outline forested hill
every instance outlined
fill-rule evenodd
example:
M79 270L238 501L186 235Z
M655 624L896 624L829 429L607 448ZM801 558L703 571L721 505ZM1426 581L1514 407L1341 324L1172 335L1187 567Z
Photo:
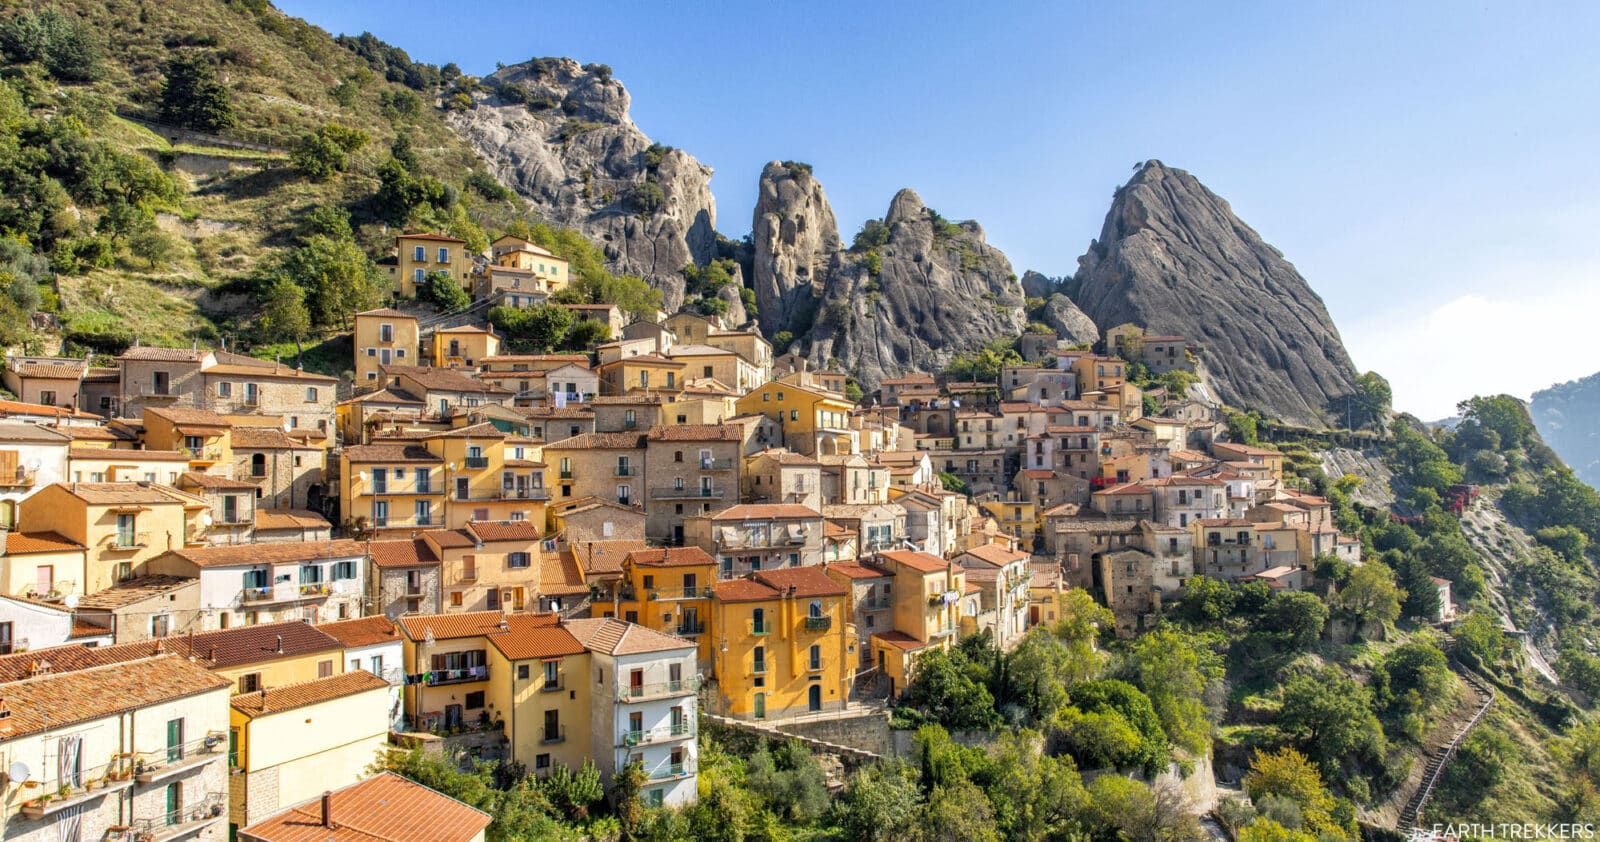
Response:
M1543 437L1589 486L1600 488L1600 419L1600 372L1580 379L1556 385L1534 393L1531 407L1532 415Z

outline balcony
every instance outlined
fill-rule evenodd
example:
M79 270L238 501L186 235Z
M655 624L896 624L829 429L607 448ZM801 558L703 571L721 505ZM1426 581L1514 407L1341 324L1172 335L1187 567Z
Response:
M676 626L675 633L679 636L693 636L705 633L705 626L704 621L696 621L688 623L681 622Z
M105 839L120 842L163 842L196 834L205 828L224 820L227 813L227 799L224 793L209 793L196 802L152 817L135 819L124 833L111 829Z
M862 603L862 610L866 610L870 611L877 610L885 610L891 608L893 603L890 597L875 597L866 599Z
M725 495L725 490L720 488L699 488L687 487L683 488L670 487L650 489L650 497L660 499L722 499Z
M549 491L541 486L522 486L524 487L503 488L496 499L502 500L549 500Z
M767 673L767 662L764 660L754 660L752 667L752 675L759 675Z
M699 459L700 469L710 471L721 471L732 470L734 466L734 459Z
M443 489L436 489L429 483L416 483L408 485L403 485L388 483L381 485L374 483L368 492L369 496L404 496L441 494ZM356 496L362 496L359 486L355 493Z
M480 456L469 456L464 458L464 465L466 469L482 469L487 467L489 463L488 457Z
M540 743L544 745L549 745L563 743L566 739L566 729L564 724L553 729L547 726L542 729Z
M136 397L154 401L163 401L174 400L180 396L173 392L169 384L137 384L132 392Z
M770 623L757 623L752 621L750 624L750 633L753 635L766 635L770 633L772 628Z
M620 746L631 747L674 741L696 736L693 722L686 720L651 729L625 732L620 742Z
M805 630L813 632L824 632L831 629L832 621L832 617L807 617L805 620Z
M222 459L221 449L217 447L183 447L178 450L184 454L191 463L203 462L208 463L214 463Z
M565 480L571 480L573 477L573 472L569 469L564 469L559 471L559 478Z
M487 666L477 666L479 667L432 671L427 686L440 686L473 682L487 681L489 677L489 671Z
M630 686L618 689L618 701L624 703L671 697L692 695L699 690L700 682L698 678L692 678L673 681L652 683Z
M682 762L676 763L666 763L650 771L649 776L650 781L661 781L685 777L695 774L695 769L693 764Z
M561 676L552 679L546 677L539 688L540 692L559 692L566 688Z
M614 476L619 477L631 477L639 475L639 469L633 466L619 465L614 468Z
M431 516L426 518L403 519L399 518L375 518L372 522L372 529L397 529L442 527L443 523L442 516Z
M17 797L23 800L21 814L30 819L40 819L66 809L86 804L112 793L130 789L134 784L131 762L126 755L117 755L112 763L84 769L71 780L51 779L20 785Z
M155 751L137 753L134 758L135 779L142 784L158 782L226 756L228 737L218 732L214 732L206 737Z
M423 585L419 582L414 583L408 581L405 586L404 596L407 598L421 598L424 594Z
M116 551L131 551L148 547L150 542L150 532L119 532L111 538L109 549Z
M685 587L672 589L653 589L647 592L647 599L661 601L707 599L711 598L713 589L709 587Z
M32 487L36 480L36 471L20 467L13 472L7 472L0 476L0 487L13 488L23 488Z

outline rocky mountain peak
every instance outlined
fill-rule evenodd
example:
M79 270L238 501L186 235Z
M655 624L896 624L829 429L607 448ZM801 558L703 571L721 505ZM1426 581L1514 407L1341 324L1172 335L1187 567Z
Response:
M1102 330L1131 321L1156 332L1182 334L1196 344L1221 399L1235 406L1254 408L1292 423L1324 426L1345 396L1353 391L1356 372L1322 301L1287 259L1236 216L1226 202L1186 171L1151 160L1117 191L1099 237L1079 260L1079 269L1070 286L1072 299Z
M683 266L708 263L716 249L715 201L710 189L711 169L683 151L655 143L634 124L629 114L630 94L605 65L581 64L569 58L541 58L503 68L488 78L472 109L451 112L447 118L501 181L528 200L539 214L555 225L574 228L602 246L612 272L639 275L663 291L664 305L671 311L681 306L684 294Z
M912 188L903 188L894 195L884 219L885 223L890 226L906 222L920 222L926 219L926 206L920 196Z
M837 223L824 190L806 164L772 161L765 166L758 181L757 200L752 219L752 242L755 246L752 267L752 281L764 330L770 335L786 330L793 332L808 320L842 248Z

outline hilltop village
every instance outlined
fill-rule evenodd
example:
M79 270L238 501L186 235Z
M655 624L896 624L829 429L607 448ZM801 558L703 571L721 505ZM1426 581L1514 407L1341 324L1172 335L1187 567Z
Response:
M392 741L445 741L452 750L516 761L540 776L593 759L605 779L630 762L642 765L648 804L685 804L696 797L698 711L735 721L826 716L903 693L925 655L982 632L1009 650L1031 626L1056 623L1064 593L1082 587L1112 611L1119 636L1147 629L1194 575L1297 591L1321 556L1360 564L1361 542L1336 530L1328 501L1286 483L1279 451L1231 441L1216 405L1134 384L1131 373L1193 369L1194 350L1184 338L1114 328L1098 349L1024 336L1025 363L1004 366L995 381L952 381L927 373L891 378L865 396L847 376L774 351L761 334L689 311L629 322L615 305L567 305L614 337L586 353L512 354L487 324L397 308L363 311L353 317L354 383L218 349L131 346L108 367L65 358L11 357L3 379L17 400L0 403L1 670L7 718L0 721L0 747L44 780L34 799L7 820L6 838L43 838L69 820L94 833L128 826L116 789L191 831L226 824L246 838L281 839L282 808L334 790L321 809L353 815L375 803L363 790L411 785L366 773L375 748ZM527 240L502 236L487 255L468 254L461 240L421 232L398 237L388 267L402 302L434 272L448 275L476 300L523 307L544 303L568 281L567 262ZM74 699L68 712L24 699Z

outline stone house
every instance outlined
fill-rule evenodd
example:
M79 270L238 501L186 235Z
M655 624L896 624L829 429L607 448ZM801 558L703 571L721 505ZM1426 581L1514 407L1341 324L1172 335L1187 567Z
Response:
M371 611L393 619L403 614L436 614L442 612L440 559L430 543L420 538L369 541L367 548L371 565L368 582Z
M261 508L278 509L319 508L327 491L325 475L325 450L295 439L272 427L235 426L231 433L233 460L233 477L254 484Z
M598 432L576 436L547 444L544 449L544 462L553 473L550 482L556 489L553 499L557 501L586 497L593 497L626 506L642 506L645 499L644 477L646 453L646 432Z
M741 479L744 498L754 502L799 504L818 511L822 504L822 465L815 458L781 449L762 450L747 458Z
M647 436L645 469L647 537L680 546L683 541L683 516L711 514L737 504L743 467L741 429L733 425L653 426Z

